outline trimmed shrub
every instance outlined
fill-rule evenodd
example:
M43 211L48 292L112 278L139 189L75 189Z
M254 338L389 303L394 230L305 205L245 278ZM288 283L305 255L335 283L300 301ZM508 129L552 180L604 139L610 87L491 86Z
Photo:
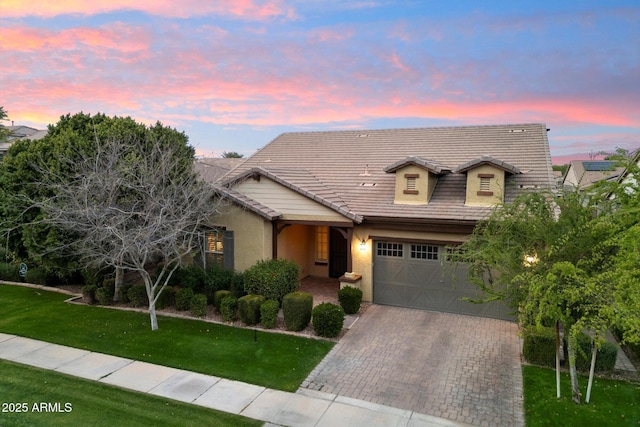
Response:
M112 291L109 288L101 287L96 290L96 298L99 304L102 305L109 305L112 303L113 295Z
M595 368L595 372L610 371L614 369L618 351L617 346L609 342L604 342L597 351ZM592 341L589 335L582 333L577 336L578 347L576 350L576 369L580 371L586 372L590 371L592 351ZM565 360L568 360L568 348L565 338L564 347Z
M350 286L346 286L338 291L338 299L341 306L346 314L354 314L359 311L362 299L363 293L360 289Z
M17 265L14 265L10 263L0 263L0 280L10 281L17 282L21 282L22 278L19 273L19 269Z
M214 294L220 290L230 290L235 274L233 271L223 269L223 268L217 265L214 265L207 268L205 272L204 288L204 292L207 297L209 302L213 304Z
M304 329L308 326L311 319L313 304L313 297L311 294L303 292L294 292L286 294L283 298L282 306L285 325L286 329L293 331L300 331Z
M86 285L81 288L83 301L86 304L95 304L96 300L96 292L98 288L96 285Z
M80 273L82 280L85 285L94 285L99 286L103 281L107 273L107 269L102 269L88 268L80 271Z
M260 306L260 313L262 326L266 329L272 329L276 327L277 323L277 318L279 310L279 305L277 301L273 300L265 300Z
M176 309L180 311L190 310L190 302L194 295L193 288L185 287L180 289L176 292L175 297Z
M143 285L134 285L129 288L127 292L127 297L131 304L135 307L142 307L148 305L148 298L145 286Z
M299 266L295 262L281 259L270 259L272 260L261 261L249 268L243 273L244 281L244 291L250 294L264 295L267 299L272 299L281 302L286 294L296 291L298 287Z
M199 318L203 318L206 316L207 308L207 300L206 295L199 293L201 294L196 294L191 298L190 303L190 307L192 315Z
M523 355L526 361L532 364L554 368L555 366L556 342L556 337L555 328L530 326L524 329L523 334Z
M109 277L111 278L104 278L100 287L107 289L109 293L110 293L112 297L115 293L115 281L114 277Z
M249 294L238 299L238 310L239 316L241 321L247 325L257 325L260 321L260 308L261 304L265 301L265 297L261 295L253 295Z
M336 304L326 302L320 304L313 309L312 317L313 327L316 334L320 336L329 338L336 337L341 331L343 327L345 313L342 307Z
M238 299L232 295L226 295L221 301L220 308L220 312L222 316L223 320L231 322L237 320L237 303Z
M128 295L128 291L133 287L133 284L129 283L123 283L120 287L118 291L120 295L120 302L124 303L128 303L131 302Z
M173 287L166 285L162 290L156 302L156 309L163 309L167 307L175 305L175 291Z
M205 271L200 267L196 265L191 265L181 269L179 276L180 280L180 286L183 287L191 288L194 293L200 293L204 292L205 288L205 284L207 279L207 275Z
M221 312L221 303L223 299L227 296L232 295L232 293L228 290L219 290L221 291L217 291L214 293L213 304L214 306L218 312Z
M29 269L24 280L28 283L42 285L47 285L48 279L48 275L46 271L41 267L34 267L36 268Z

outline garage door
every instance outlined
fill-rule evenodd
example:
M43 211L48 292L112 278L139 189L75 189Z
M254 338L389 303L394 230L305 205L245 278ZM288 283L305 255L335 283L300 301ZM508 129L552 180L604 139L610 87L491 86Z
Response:
M374 241L373 298L375 303L389 305L487 317L510 320L515 320L508 307L500 300L481 304L475 304L462 300L466 297L477 298L480 294L476 286L468 281L465 266L458 264L454 269L453 265L445 261L446 247L421 243L383 241Z

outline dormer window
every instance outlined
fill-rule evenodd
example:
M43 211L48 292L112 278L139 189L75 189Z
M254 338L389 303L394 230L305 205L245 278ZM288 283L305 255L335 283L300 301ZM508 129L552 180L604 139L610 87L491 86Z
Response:
M402 192L405 194L411 194L415 195L419 194L419 192L416 186L416 181L419 179L420 175L418 174L404 174L404 176L406 180L406 187L404 191Z
M453 169L453 173L466 173L467 179L465 205L472 206L491 206L504 201L505 182L508 174L510 175L521 174L520 169L501 160L488 156L482 156L482 157L472 160Z
M384 173L395 173L395 191L394 204L421 205L426 205L434 191L439 176L450 172L450 169L431 160L423 159L415 156L411 156L400 160L384 168Z

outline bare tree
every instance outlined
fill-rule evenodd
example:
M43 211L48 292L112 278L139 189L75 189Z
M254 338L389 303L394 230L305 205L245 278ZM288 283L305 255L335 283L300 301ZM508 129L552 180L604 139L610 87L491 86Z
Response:
M184 148L161 140L110 138L100 140L96 138L94 155L73 153L59 162L66 162L71 175L60 176L49 166L43 173L43 185L51 196L37 204L46 213L44 220L47 224L72 232L76 237L71 244L73 252L79 256L84 265L93 267L112 266L121 271L134 271L140 274L147 292L152 331L158 328L155 306L157 299L177 268L199 245L199 236L208 219L215 213L217 204L212 187L200 179L193 167L193 159L184 155ZM160 266L155 277L147 269L156 265Z

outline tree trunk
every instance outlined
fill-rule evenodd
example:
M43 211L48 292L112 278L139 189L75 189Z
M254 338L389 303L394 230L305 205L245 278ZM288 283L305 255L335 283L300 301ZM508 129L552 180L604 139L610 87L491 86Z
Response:
M155 304L152 300L149 307L149 312L151 324L151 328L153 332L154 331L158 329L158 325L156 313Z
M571 376L572 395L573 401L578 404L582 403L581 402L580 393L578 379L576 367L576 356L575 352L577 344L577 337L572 333L567 334L568 351L570 378Z
M595 338L592 342L592 356L591 360L590 373L589 377L586 398L585 400L587 404L588 403L590 402L590 397L593 380L595 369L596 360L597 352L597 348L595 342Z
M119 302L120 300L121 289L122 289L124 282L124 271L121 266L117 266L115 272L115 284L113 300L115 302Z

